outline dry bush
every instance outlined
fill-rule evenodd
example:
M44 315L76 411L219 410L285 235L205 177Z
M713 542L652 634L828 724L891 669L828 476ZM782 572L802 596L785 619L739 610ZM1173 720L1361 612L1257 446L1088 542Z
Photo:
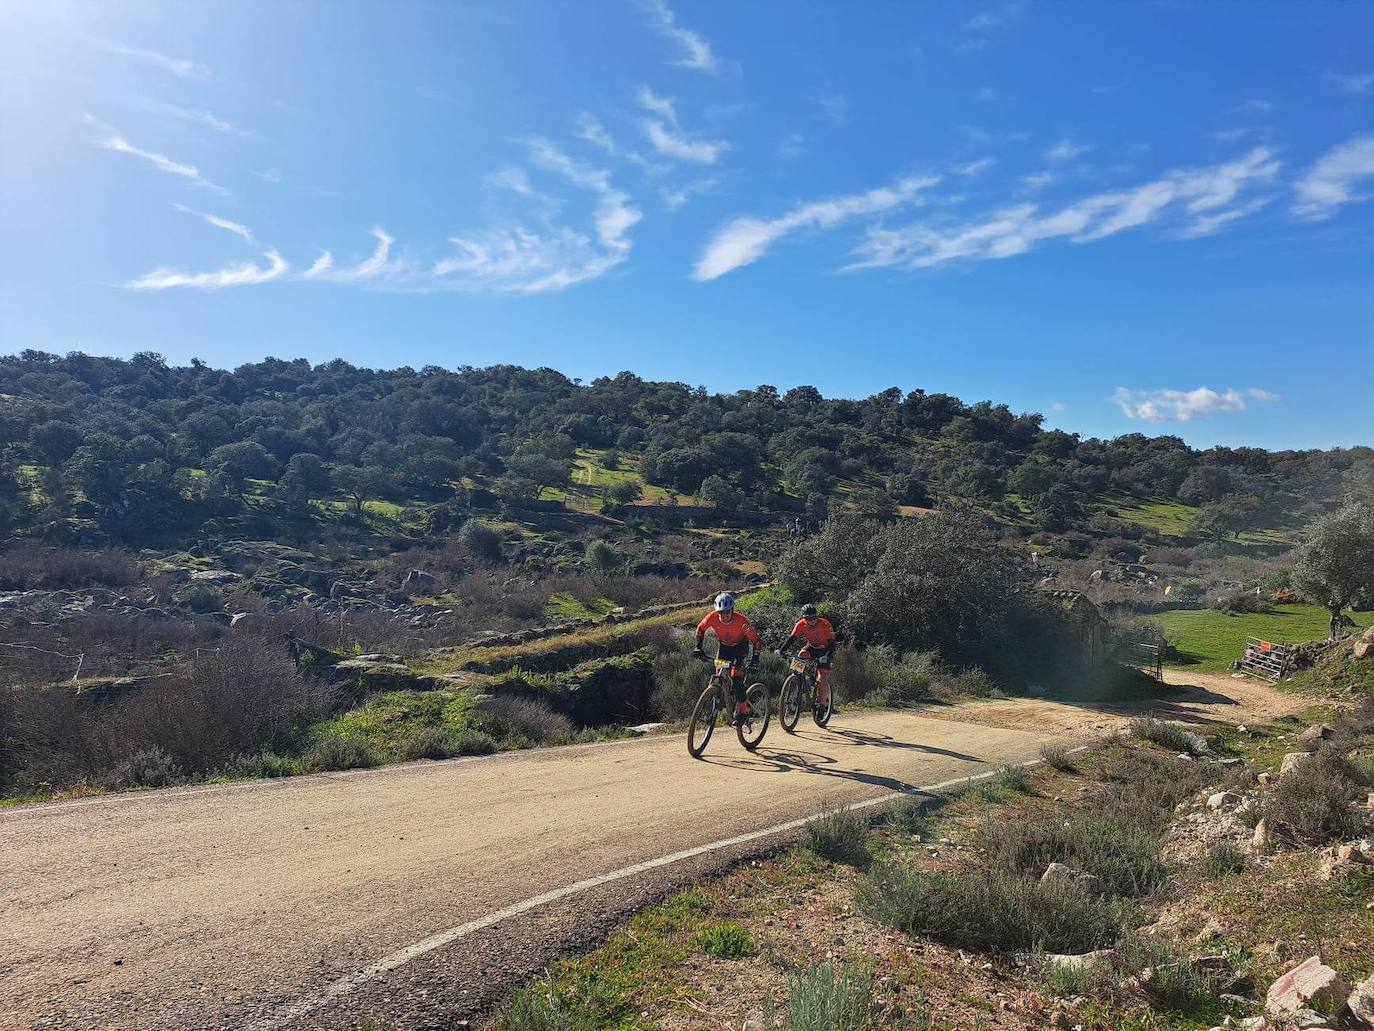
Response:
M1339 752L1323 750L1279 779L1266 807L1265 816L1269 826L1299 841L1314 845L1359 837L1369 829L1370 821L1353 803L1364 794L1365 786L1359 782L1368 773Z
M89 551L69 549L52 549L23 543L0 554L0 590L23 590L42 589L59 590L98 586L121 588L140 582L144 572L143 567L132 555L121 551Z
M556 710L548 703L540 700L509 695L495 695L483 701L478 710L483 726L497 737L542 744L564 742L574 738L575 729L570 719Z

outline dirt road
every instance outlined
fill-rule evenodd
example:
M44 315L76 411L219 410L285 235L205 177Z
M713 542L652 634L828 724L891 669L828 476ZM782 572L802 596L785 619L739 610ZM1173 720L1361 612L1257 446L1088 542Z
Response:
M272 1027L295 1023L346 1027L367 1014L404 1026L451 1027L444 1016L488 1003L505 980L545 963L559 942L593 934L606 918L759 843L747 841L653 865L654 860L847 804L983 773L999 763L1031 760L1046 741L1073 742L1119 724L1130 713L1043 702L990 702L945 709L935 716L897 713L841 714L829 732L810 727L791 739L774 726L756 756L719 734L700 763L688 759L681 735L300 778L81 799L0 813L0 1027ZM1281 696L1248 682L1225 695L1230 682L1180 694L1161 705L1170 715L1237 719ZM411 946L495 913L502 917L420 947ZM543 901L536 897L594 878L606 878Z

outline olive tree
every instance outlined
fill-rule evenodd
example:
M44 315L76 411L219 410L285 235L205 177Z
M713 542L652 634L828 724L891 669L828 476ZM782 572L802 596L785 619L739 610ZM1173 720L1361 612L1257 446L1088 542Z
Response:
M1310 525L1298 550L1292 581L1295 588L1332 614L1333 629L1337 625L1342 610L1362 600L1374 600L1374 503L1356 502L1318 519Z

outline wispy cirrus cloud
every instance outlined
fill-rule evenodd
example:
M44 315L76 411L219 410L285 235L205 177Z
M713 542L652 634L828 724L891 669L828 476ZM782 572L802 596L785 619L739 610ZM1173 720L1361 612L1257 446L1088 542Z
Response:
M1243 392L1232 387L1220 392L1204 386L1189 390L1162 389L1146 390L1117 387L1112 400L1128 418L1150 422L1180 421L1186 422L1219 414L1239 412L1246 410L1246 399L1269 403L1280 401L1279 395L1260 388L1250 388Z
M1026 5L1023 0L1013 0L1011 2L984 9L965 21L963 25L964 29L971 32L983 32L1008 28L1019 20L1024 13Z
M165 103L160 105L161 110L184 122L201 126L212 129L217 132L241 136L249 136L248 132L237 127L207 110L187 108L172 104Z
M519 225L449 239L458 252L432 265L431 287L483 288L522 293L554 292L604 275L627 260L632 246L630 232L643 216L627 195L612 184L609 171L575 161L547 140L536 139L528 142L535 165L596 196L591 233L547 222L535 229Z
M209 80L212 76L211 68L197 61L170 56L151 49L138 48L107 40L101 40L96 42L100 48L108 52L148 64L181 78L196 80Z
M995 159L988 157L982 157L954 167L953 171L957 174L962 176L971 177L979 175L993 167L996 163Z
M1358 96L1367 94L1374 89L1374 73L1368 72L1351 74L1328 71L1324 77L1343 91L1354 96Z
M865 192L800 205L785 215L771 219L740 217L726 224L714 234L696 263L693 274L698 281L709 281L760 259L783 237L804 229L828 229L855 218L877 214L919 202L922 193L940 181L939 176L913 177L900 179L888 185Z
M337 267L330 251L323 251L301 278L311 280L346 283L374 280L390 275L397 274L402 270L391 262L390 251L395 239L380 227L375 227L370 231L376 242L373 253L354 266L343 268Z
M284 278L289 270L289 265L276 250L269 250L264 255L267 264L261 265L250 262L236 263L217 270L201 273L189 273L167 268L156 269L125 285L130 289L141 291L159 291L178 288L210 290L261 284Z
M1321 157L1295 185L1297 199L1294 208L1296 214L1305 219L1317 221L1329 218L1341 205L1364 200L1368 197L1354 192L1354 185L1359 181L1374 176L1374 133L1355 137L1333 148Z
M719 158L728 148L728 143L722 140L694 138L684 132L677 117L674 102L671 98L660 97L647 87L641 87L638 96L639 104L653 116L643 119L642 127L646 137L657 152L667 157L703 164L715 164Z
M197 186L221 193L227 192L221 187L205 178L196 167L180 163L164 155L142 149L128 142L124 137L116 135L98 141L97 146L113 151L137 157L163 172L180 177Z
M644 0L644 4L657 31L677 45L681 54L675 65L713 74L720 70L720 63L706 40L698 33L677 24L675 15L665 0Z
M1064 162L1069 161L1091 150L1091 145L1084 145L1078 144L1068 139L1061 141L1046 151L1044 156L1046 160L1053 162Z
M213 214L195 210L181 203L173 203L173 208L180 212L197 217L214 227L219 228L239 236L247 242L252 242L252 235L247 226Z
M1280 167L1271 150L1259 146L1237 160L1215 166L1175 171L1134 188L1098 193L1046 213L1033 203L1014 205L971 220L945 225L918 224L901 227L874 227L869 230L848 269L884 268L927 269L958 260L991 260L1022 254L1045 242L1060 239L1080 244L1095 241L1150 223L1176 211L1185 221L1183 235L1204 236L1249 213L1244 205L1234 205L1241 192L1271 181Z

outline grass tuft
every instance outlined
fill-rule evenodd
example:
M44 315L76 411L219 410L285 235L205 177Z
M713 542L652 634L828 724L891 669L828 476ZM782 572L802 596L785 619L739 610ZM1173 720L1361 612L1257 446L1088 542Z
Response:
M728 921L711 925L702 929L693 939L693 946L697 951L720 958L733 959L751 956L757 952L755 944L748 931L739 923Z
M1040 758L1050 767L1063 773L1074 773L1077 769L1073 758L1067 749L1061 746L1047 745L1040 750Z
M865 818L849 809L841 809L812 819L806 825L806 845L816 855L834 862L864 868L872 861L867 842L869 823Z
M873 998L873 980L871 971L865 967L849 964L834 965L826 963L812 967L788 980L788 1012L782 1024L783 1031L864 1031L871 1026L871 1013Z

